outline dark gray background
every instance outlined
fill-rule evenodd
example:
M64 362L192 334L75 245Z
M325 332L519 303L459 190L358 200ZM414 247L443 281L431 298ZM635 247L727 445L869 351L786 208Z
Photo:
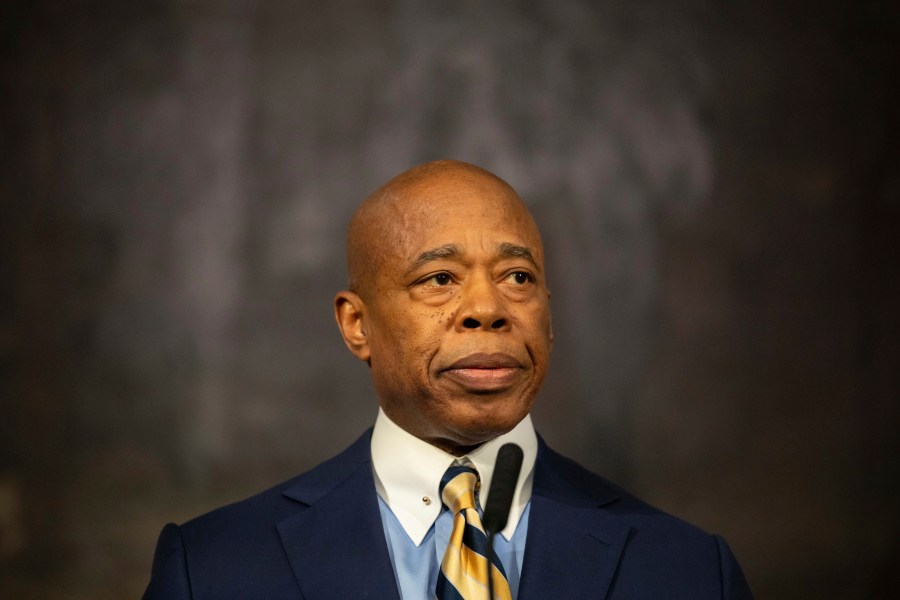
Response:
M364 368L345 351L331 316L331 296L345 284L343 233L354 206L385 179L419 162L446 157L476 162L510 181L531 207L545 235L557 342L536 413L536 425L552 445L656 504L728 539L760 598L865 598L896 587L898 507L898 282L896 271L900 178L897 94L900 18L896 2L664 2L544 0L495 2L173 0L154 2L6 2L0 10L2 62L0 194L0 595L4 598L137 598L145 583L160 526L265 488L334 454L372 422L377 407Z

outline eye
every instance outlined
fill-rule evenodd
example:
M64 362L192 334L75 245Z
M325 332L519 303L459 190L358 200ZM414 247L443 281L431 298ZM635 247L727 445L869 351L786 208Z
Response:
M452 279L449 273L438 273L433 275L424 281L424 283L430 283L434 285L441 286L445 286L451 283Z
M507 280L518 285L523 285L532 282L533 278L531 274L525 271L516 271L507 275Z

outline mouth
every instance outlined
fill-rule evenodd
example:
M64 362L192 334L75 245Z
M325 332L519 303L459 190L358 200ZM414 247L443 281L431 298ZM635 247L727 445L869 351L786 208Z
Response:
M488 354L484 353L476 353L460 359L441 371L441 375L454 382L470 392L477 393L485 393L502 391L511 387L518 379L524 366L512 356L501 353Z

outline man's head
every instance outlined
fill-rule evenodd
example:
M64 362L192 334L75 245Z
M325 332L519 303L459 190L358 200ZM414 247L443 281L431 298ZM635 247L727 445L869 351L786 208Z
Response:
M542 241L533 219L513 189L501 179L471 164L440 160L417 167L394 178L363 202L351 221L347 243L350 290L338 293L335 299L335 316L349 350L368 363L381 407L394 422L417 437L458 455L513 428L529 411L547 370L552 337L549 297L544 274Z

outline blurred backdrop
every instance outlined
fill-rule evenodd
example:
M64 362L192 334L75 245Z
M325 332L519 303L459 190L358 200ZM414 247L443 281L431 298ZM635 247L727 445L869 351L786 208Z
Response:
M896 2L704 2L548 0L436 3L410 1L164 0L79 2L7 1L0 10L3 85L0 103L0 598L136 599L145 585L159 528L268 487L333 455L372 423L377 409L365 368L346 352L332 319L331 299L345 284L343 233L355 205L383 181L413 165L443 156L478 163L508 180L530 205L545 235L556 335L551 375L539 398L534 420L550 444L655 504L728 539L760 598L869 598L895 593L898 567L898 241L900 205L899 12Z

